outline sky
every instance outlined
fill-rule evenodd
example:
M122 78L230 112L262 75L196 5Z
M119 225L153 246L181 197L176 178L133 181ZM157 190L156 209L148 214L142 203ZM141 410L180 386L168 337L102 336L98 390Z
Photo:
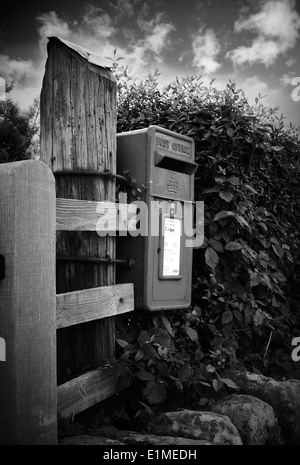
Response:
M262 102L267 106L280 108L279 113L286 115L286 120L300 128L300 0L91 0L87 2L76 0L49 0L39 1L34 0L17 4L8 1L0 8L0 76L8 82L14 81L14 88L10 95L25 110L40 93L47 55L47 37L56 36L74 43L103 56L103 64L109 66L111 62L104 57L112 57L115 48L117 57L124 57L118 62L132 69L133 75L141 78L157 67L161 74L159 80L161 86L170 83L178 77L201 75L205 84L215 79L213 86L223 90L229 80L236 82L238 87L243 89L251 105L259 95L264 96Z

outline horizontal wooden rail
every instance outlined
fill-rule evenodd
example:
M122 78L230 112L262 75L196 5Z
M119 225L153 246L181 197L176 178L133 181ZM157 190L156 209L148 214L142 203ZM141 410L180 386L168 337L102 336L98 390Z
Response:
M129 368L122 366L116 366L109 368L100 368L86 373L57 387L57 393L58 405L57 403L58 412L62 418L66 417L70 417L83 411L95 404L104 400L114 395L120 391L128 387L132 384L132 377Z
M106 233L117 231L123 231L135 229L135 217L137 213L137 206L133 204L122 204L110 202L101 202L82 200L72 199L56 198L56 230L61 231L98 231L103 230L102 223L104 223ZM101 217L103 220L101 223ZM121 208L119 209L120 204Z
M87 289L71 292L56 295L56 327L58 329L91 321L126 313L134 310L134 290L132 282L127 284L120 284Z

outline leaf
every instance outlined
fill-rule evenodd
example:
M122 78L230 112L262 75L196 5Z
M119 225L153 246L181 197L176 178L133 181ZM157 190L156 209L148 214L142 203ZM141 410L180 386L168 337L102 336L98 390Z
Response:
M220 198L221 198L227 202L231 202L234 197L233 193L229 191L223 190L219 192L219 194Z
M209 228L211 232L216 233L218 231L218 227L217 223L212 222L211 224L210 222Z
M237 220L241 226L245 226L249 229L250 229L250 225L249 224L245 219L244 217L240 215L236 215L236 218Z
M212 386L208 383L204 381L200 380L199 379L199 383L207 387L211 387Z
M185 331L192 341L198 341L198 335L197 331L190 327L184 327Z
M240 243L233 241L228 242L225 246L225 249L229 251L237 251L241 249L242 249L242 245Z
M226 180L227 179L223 176L215 176L215 178L214 179L216 183L220 184L224 184ZM220 187L221 189L221 186Z
M257 272L253 272L250 270L249 269L250 279L250 286L253 287L258 286L261 282L261 275Z
M141 347L145 342L149 342L149 335L147 331L143 330L143 332L142 330L138 337L138 342Z
M143 391L143 395L147 400L150 404L161 404L164 400L166 396L166 392L164 384L162 382L155 380L156 381L152 381L148 382L146 387Z
M222 186L221 185L217 185L211 188L204 189L202 192L203 194L210 193L214 193L219 192L222 188Z
M209 245L215 249L216 251L221 253L225 251L224 250L222 243L214 239L210 239L209 241Z
M228 310L229 311L225 311L222 315L222 324L228 324L233 320L233 316L232 312Z
M220 212L215 216L214 221L217 221L223 218L225 218L229 216L235 216L234 212L230 211L229 211L224 210Z
M265 223L261 222L258 222L258 226L260 226L266 233L268 230L268 228Z
M234 136L234 132L230 127L228 130L227 128L227 133L230 138L232 138Z
M247 184L244 184L245 187L253 193L256 194L258 194L258 192L251 186Z
M117 339L116 337L116 342L123 348L127 346L128 344L128 342L124 340L120 339Z
M184 380L188 379L191 375L192 371L192 368L190 364L189 363L185 363L180 369L178 375L178 376L180 380Z
M272 290L273 288L270 280L269 277L266 273L263 273L262 276L262 282L266 284L268 288Z
M149 358L159 359L159 356L154 347L149 343L144 343L142 347L142 351L144 355L145 359L151 359Z
M272 244L272 248L276 255L280 258L282 258L284 254L284 252L282 248L278 245L276 244Z
M151 336L151 339L154 335L153 343L157 343L164 348L165 347L170 348L171 344L171 341L169 336L166 331L161 328L156 328L150 331L153 333L153 336Z
M260 310L256 310L253 317L253 321L255 326L257 327L262 325L264 320L262 312Z
M214 373L215 371L215 367L214 367L210 364L209 363L206 367L206 371L209 373Z
M239 177L233 176L227 179L227 181L228 181L233 185L238 186L240 182L240 181Z
M239 386L236 385L236 383L234 383L234 381L228 378L223 378L219 377L219 380L229 387L235 389L239 390Z
M208 404L209 403L209 399L205 398L201 398L198 403L198 405L202 407Z
M223 383L218 379L214 379L213 382L213 387L216 392L222 387Z
M135 376L138 378L144 381L151 381L155 380L155 376L152 373L144 371L145 370L141 370L137 372L136 371Z
M166 330L172 338L174 336L174 332L172 328L171 324L167 317L164 315L160 315L161 320Z
M183 386L182 382L178 379L175 379L175 382L174 380L176 388L181 391L183 390Z
M207 265L214 271L216 267L219 262L219 257L215 250L211 247L208 247L205 253L205 260Z
M140 350L138 350L134 358L135 362L139 362L138 361L143 359L144 355L142 351Z
M242 313L238 310L234 309L233 312L234 315L237 320L241 322L243 321L243 317Z

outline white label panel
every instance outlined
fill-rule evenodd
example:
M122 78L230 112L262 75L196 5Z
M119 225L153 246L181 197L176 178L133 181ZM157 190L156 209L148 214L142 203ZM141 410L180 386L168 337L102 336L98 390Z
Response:
M180 274L180 267L181 227L181 219L166 218L165 216L163 227L164 238L163 259L163 277L169 276L178 277Z

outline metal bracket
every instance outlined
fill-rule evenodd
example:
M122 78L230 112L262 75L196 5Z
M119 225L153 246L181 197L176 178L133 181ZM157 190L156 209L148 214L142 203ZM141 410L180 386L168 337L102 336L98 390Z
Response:
M129 268L133 265L134 261L133 259L113 259L109 256L104 257L100 258L96 257L84 257L64 256L58 256L56 257L57 261L68 261L79 262L100 263L104 263L108 265L113 264L124 266Z
M4 280L5 278L5 257L2 255L0 255L0 280Z
M70 175L89 176L99 176L106 177L110 179L116 179L127 184L131 185L132 181L131 177L127 176L128 177L124 176L114 173L112 173L110 169L106 169L103 171L99 171L81 170L77 170L57 171L53 172L53 175L56 176L64 175L66 176Z

